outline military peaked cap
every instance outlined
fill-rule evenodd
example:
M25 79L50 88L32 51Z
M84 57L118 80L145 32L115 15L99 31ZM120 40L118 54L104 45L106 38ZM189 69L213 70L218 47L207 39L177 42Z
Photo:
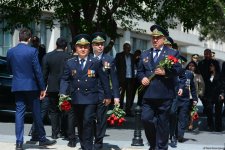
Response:
M167 36L165 37L169 36L169 32L162 28L161 26L157 25L153 25L150 27L151 33L152 31L151 35L154 36Z

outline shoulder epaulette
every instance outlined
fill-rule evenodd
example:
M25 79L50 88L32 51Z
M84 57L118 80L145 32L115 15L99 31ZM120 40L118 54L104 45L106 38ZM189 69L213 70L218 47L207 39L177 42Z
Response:
M77 58L73 57L68 59L66 60L69 61L76 59Z

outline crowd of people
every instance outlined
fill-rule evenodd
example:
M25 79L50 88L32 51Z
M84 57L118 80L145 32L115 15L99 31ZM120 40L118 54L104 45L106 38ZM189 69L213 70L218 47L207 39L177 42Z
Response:
M67 51L67 41L63 37L59 37L56 42L56 49L51 52L47 53L44 46L40 44L40 39L36 36L32 36L30 30L25 28L20 30L19 37L20 43L8 51L7 56L8 67L13 75L12 87L12 91L15 95L16 105L16 150L22 150L24 141L23 137L24 129L24 116L26 105L31 107L34 121L29 134L31 137L30 141L39 142L39 146L47 146L55 144L57 139L61 137L68 139L67 147L75 147L79 140L82 149L87 150L98 150L103 148L103 141L107 127L107 111L110 105L117 105L126 112L126 117L134 117L133 110L134 100L137 92L137 105L142 106L142 122L149 145L149 150L167 150L169 139L172 147L176 147L177 142L184 142L184 136L186 129L193 130L193 119L191 115L192 108L201 100L204 108L204 113L207 117L208 131L222 131L222 113L224 100L225 78L225 63L222 64L222 71L219 63L215 58L215 54L209 49L204 50L204 59L200 61L198 54L193 54L190 62L185 58L178 49L178 46L169 35L168 31L157 25L150 26L152 41L152 48L144 51L136 50L133 55L131 52L132 48L130 42L125 42L123 46L123 51L116 54L115 58L109 55L109 47L105 47L107 39L105 33L101 32L96 32L90 35L86 34L79 34L74 37L72 41L72 46L73 52L71 56ZM67 95L71 96L71 109L66 112L60 111L59 104L59 99ZM43 122L45 116L50 116L52 131L51 140L46 138ZM78 137L75 131L76 127L78 131ZM140 85L144 87L142 90L139 89ZM170 66L166 60L169 60Z

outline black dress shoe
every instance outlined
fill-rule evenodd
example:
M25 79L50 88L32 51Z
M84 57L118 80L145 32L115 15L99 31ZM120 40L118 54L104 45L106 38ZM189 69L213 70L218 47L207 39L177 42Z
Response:
M175 136L172 136L171 139L171 145L169 146L173 147L177 147L177 140Z
M95 144L94 146L94 150L99 150L103 149L103 143L99 144Z
M70 147L76 147L76 142L73 140L72 140L68 142L67 146Z
M16 145L16 150L23 150L22 146L24 145L19 143L17 144Z
M184 142L184 138L182 137L178 137L178 141L179 143L183 143Z
M52 140L46 139L43 141L39 141L39 146L48 146L56 144L56 140Z

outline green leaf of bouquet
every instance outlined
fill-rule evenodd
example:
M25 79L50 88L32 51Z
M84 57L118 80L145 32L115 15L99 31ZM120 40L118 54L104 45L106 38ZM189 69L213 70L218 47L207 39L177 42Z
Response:
M111 115L113 112L113 110L108 110L107 113L107 115Z

